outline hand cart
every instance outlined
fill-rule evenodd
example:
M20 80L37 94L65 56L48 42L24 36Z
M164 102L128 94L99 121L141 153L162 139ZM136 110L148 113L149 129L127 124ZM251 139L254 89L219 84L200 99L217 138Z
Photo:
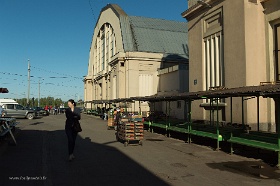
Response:
M125 143L124 144L125 147L129 145L130 144L136 144L143 145L144 133L144 127L142 119L142 116L139 116L135 117L134 115L134 117L126 119L121 119L120 123L117 129L116 138L117 141L121 141Z

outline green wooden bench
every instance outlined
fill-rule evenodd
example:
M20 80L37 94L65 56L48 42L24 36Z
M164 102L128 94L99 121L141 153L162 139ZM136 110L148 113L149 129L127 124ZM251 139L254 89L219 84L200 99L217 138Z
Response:
M175 126L184 124L187 122L185 120L170 118L172 119L167 120L167 123L169 123L169 126Z
M231 143L235 143L247 146L249 146L262 149L278 152L280 151L280 148L277 143L264 142L264 141L254 139L250 139L242 137L231 137L228 141ZM231 155L233 152L233 148L231 148ZM250 138L252 138L251 136Z
M153 134L154 130L154 128L166 129L165 130L167 135L167 131L168 125L164 122L166 121L158 121L156 122L151 122L150 126L150 130Z
M217 150L219 150L219 142L224 141L226 141L230 139L231 134L234 129L233 127L223 127L219 126L218 131L216 125L212 125L200 123L193 123L190 128L189 135L190 133L190 137L189 141L191 142L191 135L192 135L209 138L217 140ZM235 131L234 133L236 133Z
M168 127L169 132L170 131L184 133L189 133L189 127L188 123L181 123L183 124L172 125Z
M151 125L151 121L144 121L143 124L146 129L148 129L148 131L150 131Z
M223 141L223 137L220 133L219 135L216 133L208 131L196 130L191 130L188 132L192 135L200 136L202 137L206 137L214 139L217 139L219 141Z
M278 138L278 134L276 133L265 132L257 131L249 131L249 134L252 135L261 136L262 138L262 136L266 137L275 138L277 139Z
M278 140L276 136L262 136L254 134L242 134L241 133L240 138L243 138L251 140L266 142L267 143L278 144L277 140Z
M241 134L238 136L233 136L231 133L231 138L228 140L231 144L231 154L233 154L233 143L252 147L266 150L273 151L278 153L278 162L277 167L280 168L280 145L278 137L278 134L274 133L260 132L253 131L249 131L249 133L245 133Z
M168 127L168 125L164 123L158 123L152 122L151 125L152 127L156 127L164 129L167 129Z
M151 123L152 131L153 133L153 127L162 128L160 129L164 129L166 130L166 134L170 128L171 126L171 128L183 123L184 123L184 120L180 120L175 118L168 118L170 119L159 121L153 122Z
M143 124L149 126L151 125L151 122L149 121L144 121Z

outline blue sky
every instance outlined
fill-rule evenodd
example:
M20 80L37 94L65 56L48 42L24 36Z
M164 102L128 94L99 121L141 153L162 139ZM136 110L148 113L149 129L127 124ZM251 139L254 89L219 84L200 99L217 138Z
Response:
M82 80L83 76L87 74L89 51L92 36L95 24L101 9L109 3L113 4L117 4L129 15L157 18L186 22L181 16L182 12L187 9L187 0L113 0L109 1L101 0L0 0L0 87L4 87L8 88L10 93L6 94L0 94L0 98L21 98L26 97L27 91L27 69L28 59L30 60L31 70L31 86L30 97L38 97L39 90L38 86L39 78L41 83L41 97L51 96L57 98L62 98L63 100L83 98L83 84Z

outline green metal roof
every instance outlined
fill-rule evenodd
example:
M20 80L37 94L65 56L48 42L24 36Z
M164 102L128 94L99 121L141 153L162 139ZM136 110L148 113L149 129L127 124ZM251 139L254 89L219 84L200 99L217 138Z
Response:
M148 52L159 53L163 53L166 60L175 59L188 60L189 52L187 43L188 35L187 31L188 31L187 23L160 19L151 18L136 16L130 16L125 13L118 5L114 4L109 4L103 8L101 12L107 10L105 9L111 8L118 18L119 18L122 35L123 43L123 47L125 52L130 51Z
M133 40L135 48L128 48L125 50L130 51L134 50L144 52L153 52L164 53L166 57L169 56L179 56L188 59L188 54L187 37L188 39L187 30L188 30L187 23L181 22L171 21L167 20L150 18L134 16L129 16L130 28L133 36Z

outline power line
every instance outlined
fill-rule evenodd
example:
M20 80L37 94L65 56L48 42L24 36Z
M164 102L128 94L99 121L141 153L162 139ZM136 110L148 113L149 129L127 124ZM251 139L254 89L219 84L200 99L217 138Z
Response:
M20 76L24 76L27 77L27 75L18 74L14 74L9 72L2 72L4 71L0 72L1 74L8 75Z
M56 72L54 71L44 69L37 67L32 66L32 68L33 68L39 71L43 71L49 73L60 75L63 77L48 77L51 78L66 78L71 77L77 79L83 79L83 78L75 76L65 74Z
M91 9L91 12L94 18L95 22L97 21L96 16L94 13L91 2L91 0L89 0L89 4Z

